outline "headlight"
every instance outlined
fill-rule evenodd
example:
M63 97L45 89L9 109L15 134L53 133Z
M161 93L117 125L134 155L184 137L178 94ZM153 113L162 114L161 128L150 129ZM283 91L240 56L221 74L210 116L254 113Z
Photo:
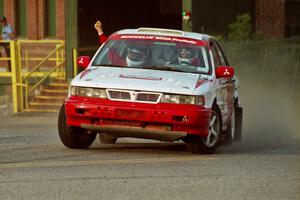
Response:
M98 89L94 88L82 87L71 86L70 91L70 95L73 96L84 96L98 98L107 98L106 92L105 89Z
M161 102L166 103L186 104L193 104L200 105L204 105L204 97L202 96L196 96L184 95L180 95L164 94L163 98L162 98Z
M76 94L76 86L71 86L70 89L70 96L75 96Z
M199 95L201 96L196 96L195 99L195 104L198 105L204 105L205 103L205 99L203 95Z

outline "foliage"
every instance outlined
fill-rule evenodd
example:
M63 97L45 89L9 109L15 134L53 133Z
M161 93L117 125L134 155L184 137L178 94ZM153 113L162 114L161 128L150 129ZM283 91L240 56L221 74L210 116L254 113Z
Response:
M219 42L224 40L224 39L223 35L212 35L213 37L219 41Z
M249 41L251 38L252 30L251 17L249 14L245 13L246 14L239 15L238 14L235 22L230 24L229 27L229 40L236 41Z

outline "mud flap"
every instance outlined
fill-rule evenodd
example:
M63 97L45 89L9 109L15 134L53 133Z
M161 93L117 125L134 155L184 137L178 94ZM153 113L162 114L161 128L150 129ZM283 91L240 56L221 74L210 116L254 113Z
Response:
M233 140L236 141L241 141L242 137L242 129L243 113L243 108L241 107L236 107L236 112L235 110L236 114L235 112L236 116L236 123L235 130L236 128L235 133Z

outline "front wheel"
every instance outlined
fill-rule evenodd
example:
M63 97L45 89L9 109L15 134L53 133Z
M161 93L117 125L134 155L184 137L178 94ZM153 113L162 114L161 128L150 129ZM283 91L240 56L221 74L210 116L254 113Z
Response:
M193 153L202 154L210 154L214 153L218 146L219 146L222 129L222 124L221 113L219 107L215 104L212 108L212 115L209 124L208 137L188 136L186 140L186 145L188 150Z
M64 103L61 107L58 118L58 130L59 136L63 144L67 147L77 149L82 149L87 148L92 144L95 139L96 135L96 133L89 133L89 131L81 128L79 127L68 126L66 123L65 107Z

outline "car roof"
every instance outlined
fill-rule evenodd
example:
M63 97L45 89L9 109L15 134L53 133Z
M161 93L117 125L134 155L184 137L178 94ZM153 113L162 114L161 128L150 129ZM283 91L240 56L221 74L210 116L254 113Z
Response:
M116 34L129 34L146 35L150 35L169 36L181 37L186 38L195 39L207 41L211 38L214 38L211 36L206 34L202 34L193 32L189 32L180 30L172 29L153 28L141 27L143 28L133 29L127 29L121 30L115 33Z

